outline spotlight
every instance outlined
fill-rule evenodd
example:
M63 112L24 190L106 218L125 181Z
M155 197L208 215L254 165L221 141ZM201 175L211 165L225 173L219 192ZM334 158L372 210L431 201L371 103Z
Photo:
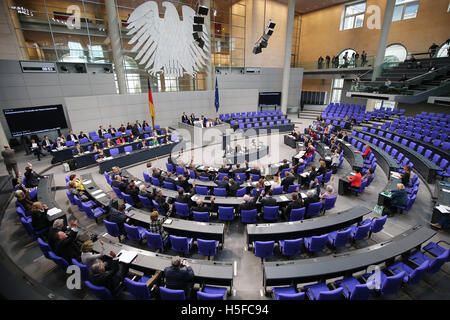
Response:
M203 26L201 25L193 25L193 31L196 32L202 32L203 30Z
M199 14L197 15L202 15L206 16L208 13L209 9L207 7L203 6L199 6L198 9L197 13Z
M267 42L269 40L270 36L271 35L264 34L264 36L263 34L261 38Z
M260 46L258 45L253 48L253 52L254 54L258 54L262 52L262 50Z
M266 32L267 35L270 36L273 34L273 30L271 29L267 29Z
M194 19L194 24L204 24L204 17L195 16Z
M261 48L267 48L268 42L265 40L261 40L260 45Z
M196 40L198 44L199 47L202 48L203 48L205 44L204 40L203 40L200 38Z
M269 20L268 24L268 28L270 29L274 29L274 28L276 24L270 20Z
M200 33L197 32L193 33L193 37L195 41L196 40L200 38L199 34Z

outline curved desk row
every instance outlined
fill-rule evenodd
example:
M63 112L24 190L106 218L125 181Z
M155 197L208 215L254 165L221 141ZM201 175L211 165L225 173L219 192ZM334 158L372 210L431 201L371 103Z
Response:
M243 164L245 160L249 162L258 160L259 159L264 157L269 154L269 146L264 146L266 147L256 148L250 149L248 152L244 153L233 153L225 154L224 160L225 159L226 160L226 164Z
M365 270L369 266L391 261L401 255L406 254L414 249L420 249L421 245L434 236L436 232L422 225L418 225L398 235L389 240L374 245L348 252L310 259L303 259L287 261L269 262L264 262L263 275L263 287L271 286L288 285L318 281L324 281L331 278L343 276L349 276L353 273Z
M378 128L368 127L368 130L375 129L375 133L378 134L383 133L383 137L384 136L388 133L392 134L392 136L398 136L402 139L399 140L406 139L408 142L408 146L410 142L413 142L417 144L417 145L416 149L418 146L422 146L426 149L432 150L433 154L438 154L443 158L448 158L449 154L449 152L440 147L435 146L431 143L424 142L423 140L419 140L413 137L410 137L404 134L400 134L396 132Z
M362 221L364 216L372 212L372 210L362 206L360 206L337 213L299 221L282 222L276 223L254 224L249 224L246 229L247 237L247 244L249 245L254 241L275 241L322 235L329 232L341 229Z
M349 162L353 169L357 169L361 170L362 169L364 165L364 161L362 156L360 153L356 153L357 149L355 148L349 143L341 139L338 139L339 143L340 141L344 152L344 156L348 162Z
M50 223L57 219L62 218L67 226L67 219L66 214L59 206L55 201L54 196L52 192L52 188L54 187L54 183L53 174L49 174L48 179L40 178L37 191L37 200L43 204L47 205L50 212L52 209L60 211L55 214L51 215L47 214L47 218Z
M428 183L433 183L435 178L436 172L441 170L439 166L434 163L421 154L400 143L394 141L378 135L369 132L361 131L355 131L358 133L362 133L363 135L367 135L371 137L370 142L373 138L378 139L378 141L382 141L386 144L390 145L397 150L402 153L412 161L417 172L419 172Z
M384 150L383 150L377 146L376 146L372 143L365 140L357 137L356 136L348 137L347 135L347 139L354 139L359 142L360 142L364 145L367 143L374 154L375 157L377 161L377 163L383 170L388 178L389 178L391 172L397 172L400 167L397 163L395 159Z
M191 259L187 258L186 260L188 261L194 272L194 283L217 285L230 287L230 291L232 290L233 282L233 262ZM103 239L104 245L104 252L114 251L114 252L118 253L122 250L131 251L136 253L136 257L130 262L129 266L134 269L148 274L152 274L156 271L164 271L165 268L171 266L171 261L173 256L140 249L120 243L114 243L109 240ZM93 250L98 253L102 252L102 247L98 241L95 241Z
M144 149L135 150L127 154L126 153L120 154L112 158L113 159L103 161L98 163L99 167L99 173L108 172L115 166L122 167L128 166L137 163L162 156L169 155L174 147L181 148L185 149L185 140L177 143L172 142L164 144L159 146L151 147Z
M295 124L291 123L285 124L273 125L269 126L265 126L246 128L243 129L239 128L235 128L235 131L243 131L245 136L249 136L263 134L275 134L275 133L291 131L295 128Z
M214 196L215 199L214 204L218 205L231 206L237 206L244 203L243 197L226 197ZM291 193L271 196L277 201L277 204L283 204L291 201ZM160 188L164 197L170 197L168 198L176 199L178 195L178 191L166 189L167 188ZM191 198L194 201L200 199L206 204L210 204L211 200L209 199L213 196L200 195L198 194L193 194ZM129 174L129 172L123 169L123 174L131 177L134 175ZM300 193L302 198L306 198L306 193L305 195L306 190L302 190L304 191ZM136 178L136 181L141 181L139 182L144 183L141 179ZM145 183L147 187L152 187L152 185ZM260 204L259 200L256 204Z
M224 224L220 223L206 223L180 219L170 217L171 223L164 223L164 228L169 234L179 236L184 236L196 239L216 240L223 244L224 240ZM110 198L101 188L99 188L92 178L91 174L86 174L81 176L83 180L87 180L87 183L83 181L83 184L90 197L106 208L109 208ZM150 212L135 208L131 208L128 212L128 217L136 222L141 226L148 228L150 221ZM137 187L144 182L140 181L136 181Z
M297 143L297 141L292 135L288 134L286 135L284 135L284 144L289 146L295 149L296 149Z
M68 147L64 147L63 149L59 150L54 149L51 151L53 159L52 158L52 163L55 163L65 161L72 159L73 155L72 150L75 149L75 146L72 146ZM81 144L80 145L81 147L86 148L91 145L92 145L94 141L89 141L89 142ZM164 137L166 135L162 135L162 131L165 129L158 129L157 131L159 135L158 138L160 137ZM144 137L144 134L150 134L153 132L151 131L144 131L139 135L143 137ZM96 140L97 143L102 143L106 141L108 139L99 139L101 140ZM126 138L130 136L129 134L123 134L120 136ZM115 140L119 138L119 136L113 136L110 140Z

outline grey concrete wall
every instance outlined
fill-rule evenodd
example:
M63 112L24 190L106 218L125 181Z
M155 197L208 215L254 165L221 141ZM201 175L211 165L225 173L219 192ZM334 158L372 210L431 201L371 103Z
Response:
M344 80L344 83L340 102L343 103L355 104L355 105L359 104L362 105L366 105L368 99L356 98L351 98L346 96L346 93L350 91L351 91L352 80ZM336 101L331 101L334 102Z
M150 118L147 93L140 94L112 95L103 95L88 97L71 97L65 98L65 102L72 127L74 131L89 131L95 129L101 124L105 126L111 125L117 128L120 124L137 120L141 121L145 119L150 122ZM217 117L214 105L214 91L185 91L183 92L169 92L153 93L156 117L155 123L163 127L171 126L176 127L184 111L188 114L194 113L198 116L203 115L207 117ZM220 104L219 113L255 111L258 98L258 91L254 89L219 90L219 100Z
M61 104L64 106L69 127L72 123L65 107L65 97L84 96L93 96L101 94L115 94L116 90L114 78L114 74L84 74L34 73L23 73L18 60L0 60L0 121L5 131L7 137L10 138L10 133L2 110L6 108L17 108L48 105ZM90 118L89 113L85 113L85 118L88 122Z
M228 89L255 89L259 92L281 92L282 86L283 68L261 68L261 74L220 74L216 75L219 88ZM288 106L298 107L300 101L303 76L303 68L291 68L290 75L289 89Z

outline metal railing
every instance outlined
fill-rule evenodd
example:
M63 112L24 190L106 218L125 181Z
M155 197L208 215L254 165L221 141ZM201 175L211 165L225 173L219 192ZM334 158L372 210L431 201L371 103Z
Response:
M294 64L294 68L302 68L305 70L319 70L342 69L347 69L360 68L362 67L367 68L371 68L374 64L375 56L367 57L367 61L363 64L361 58L355 61L351 59L346 63L340 63L335 65L330 61L328 68L326 61L323 62L321 68L318 62L305 62Z

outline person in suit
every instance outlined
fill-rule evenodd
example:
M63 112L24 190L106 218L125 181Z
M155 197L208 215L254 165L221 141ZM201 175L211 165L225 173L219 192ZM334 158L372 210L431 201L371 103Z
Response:
M111 184L111 186L118 188L120 191L125 192L127 185L127 183L121 179L123 178L118 175L117 174L114 178L114 179Z
M230 180L229 178L229 196L231 196L235 197L238 189L240 189L242 184L245 182L243 181L237 181L231 178Z
M243 196L243 200L244 202L239 205L238 209L241 214L242 210L252 210L257 209L256 203L258 199L259 195L259 193L258 191L254 197L251 197L248 195L247 194Z
M285 177L281 182L281 186L283 186L284 193L285 192L287 192L289 187L289 186L294 184L295 178L293 174L289 172L287 172L285 173Z
M16 157L15 152L14 150L10 148L10 146L6 144L5 146L4 144L4 149L1 154L3 158L4 162L5 165L9 175L12 176L12 172L14 171L15 177L19 178L20 173L18 169L17 161Z
M100 239L98 240L101 245L101 252L99 253L95 253L93 252L94 244L92 240L88 240L84 242L81 246L81 262L85 265L90 269L97 259L101 260L105 258L104 248L104 244L102 240ZM109 256L112 257L112 252L115 254L113 251L110 251Z
M181 203L188 204L188 207L191 207L192 201L189 195L184 193L185 192L181 189L178 190L178 195L175 201Z
M185 292L186 299L190 299L190 295L193 287L194 272L185 259L182 261L178 255L172 258L171 266L164 269L164 273L166 285L167 288L177 290L184 290Z
M162 184L163 178L159 169L157 168L153 168L153 170L152 177L158 179L160 183L161 184Z
M101 124L99 127L98 134L98 136L101 138L103 138L104 135L108 133L108 131L106 129L105 130Z
M187 123L188 119L188 117L184 111L181 119L183 120L180 120L184 123Z
M60 257L64 258L68 262L73 260L71 259L75 259L79 260L81 255L81 248L77 241L78 229L76 220L72 220L70 224L70 229L68 233L62 232L64 231L59 231L56 233L55 254Z
M132 128L131 131L132 129L132 134L135 136L139 136L140 132L139 134L139 128L140 128L138 124L139 123L135 123Z
M74 155L80 155L84 153L84 149L81 147L79 143L76 143L75 148L73 151L74 151Z
M231 170L231 166L227 166L224 162L221 166L221 168L219 168L218 172L223 173L229 174L230 170Z
M189 193L191 190L191 186L183 175L179 175L177 180L176 183L177 186L183 188L184 191Z
M154 194L154 199L157 203L164 211L168 213L171 211L173 205L169 204L169 198L168 196L165 200L162 193L162 190L158 188L157 190L155 187Z
M79 140L84 139L88 139L89 142L90 140L90 138L82 131L80 131L80 135L79 133L78 138Z
M135 125L139 128L143 128L143 125L140 124L139 120L136 120Z
M313 165L312 164L310 174L305 177L300 176L300 181L302 185L306 185L306 188L309 188L312 181L313 181L316 179L317 175L316 167Z
M308 190L306 194L307 196L303 201L303 203L306 211L307 213L308 209L309 204L319 202L320 200L319 196L314 191L310 190Z
M92 264L91 268L91 272L89 276L89 280L92 284L96 286L105 287L114 295L119 291L120 285L123 281L128 272L128 266L120 262L115 253L111 250L110 254L112 258L108 263L108 268L102 260L98 259Z
M134 202L137 207L140 207L140 200L138 196L139 192L139 189L137 188L134 180L133 180L129 182L125 189L125 193L131 196Z
M230 186L228 182L228 176L225 176L221 179L223 180L215 180L215 184L216 183L218 188L222 188L226 189L226 192L228 196L230 193Z
M210 201L211 201L211 207L209 207L203 203L204 202L200 199L197 199L196 203L191 207L191 212L207 212L211 214L211 211L215 211L212 209L216 208L214 206L214 197L212 197Z
M64 147L65 145L65 144L59 137L55 142L53 146L54 149L60 149Z
M58 239L57 235L59 231L65 231L67 227L65 226L64 221L63 219L57 219L53 222L52 226L49 231L47 237L47 242L51 249L55 252L56 248L56 244L58 240Z
M77 136L72 132L74 131L70 131L68 136L67 137L67 141L74 141L74 142L78 141L78 140Z
M273 191L271 188L266 195L265 190L262 190L259 197L259 201L262 205L263 206L276 206L277 204L277 200L272 197L273 195Z
M31 163L28 163L26 168L25 169L25 173L24 175L26 179L27 183L26 187L30 188L37 187L39 183L39 179L44 178L48 178L48 176L42 176L36 173L33 169Z
M32 153L36 155L38 159L39 162L40 160L40 159L41 154L44 158L45 156L42 151L42 149L40 145L36 140L32 139L31 140L30 147L29 147Z
M130 122L127 122L126 130L131 130L132 128L132 124L131 126Z
M48 207L40 202L34 202L31 209L31 213L32 223L33 229L38 231L50 227L52 224L48 221L47 217L47 213Z
M176 183L172 176L172 172L167 172L167 175L165 179L163 180L166 182L171 183L175 186Z
M48 136L45 136L43 141L42 142L42 149L48 151L46 152L50 152L50 150L51 150L53 146L53 142L50 140Z
M209 180L212 180L214 176L212 173L211 174L209 168L206 168L205 171L202 172L198 175L204 177L208 177Z
M147 121L145 120L144 119L142 126L144 128L150 127Z
M318 176L322 175L324 179L326 173L327 173L326 163L322 158L319 162L319 167L317 171L317 176Z
M125 128L124 124L121 124L121 125L118 130L118 131L122 131L120 132L125 133L127 129Z
M110 124L108 129L108 133L109 133L113 136L115 135L116 131L116 129L112 127L112 125Z
M299 209L303 207L303 201L301 197L299 197L298 193L292 193L291 196L291 201L286 208L282 208L283 215L286 221L289 221L290 219L290 214L293 208L294 209Z
M129 222L129 218L125 215L125 204L123 203L118 204L116 209L114 205L114 201L115 197L112 193L111 196L109 204L109 215L107 219L108 221L113 222L117 224L119 228L120 234L125 234L124 223L128 223Z
M109 138L104 142L104 148L110 148L114 146L114 142Z
M75 181L69 181L68 189L69 193L73 196L77 196L80 200L84 201L88 201L89 199L85 191L80 191L82 190L77 189Z
M281 173L282 170L287 169L289 168L289 164L287 160L288 159L283 159L282 163L283 163L280 167L279 165L278 173Z
M249 174L252 175L256 175L261 176L261 171L258 165L254 165L252 169L250 169Z
M147 198L151 201L153 200L153 193L148 191L147 187L143 184L142 183L139 187L139 196Z
M236 168L233 172L233 176L235 176L236 173L245 173L248 168L248 164L247 160L244 161L245 165L245 169L244 167L243 169L239 163L236 164Z

